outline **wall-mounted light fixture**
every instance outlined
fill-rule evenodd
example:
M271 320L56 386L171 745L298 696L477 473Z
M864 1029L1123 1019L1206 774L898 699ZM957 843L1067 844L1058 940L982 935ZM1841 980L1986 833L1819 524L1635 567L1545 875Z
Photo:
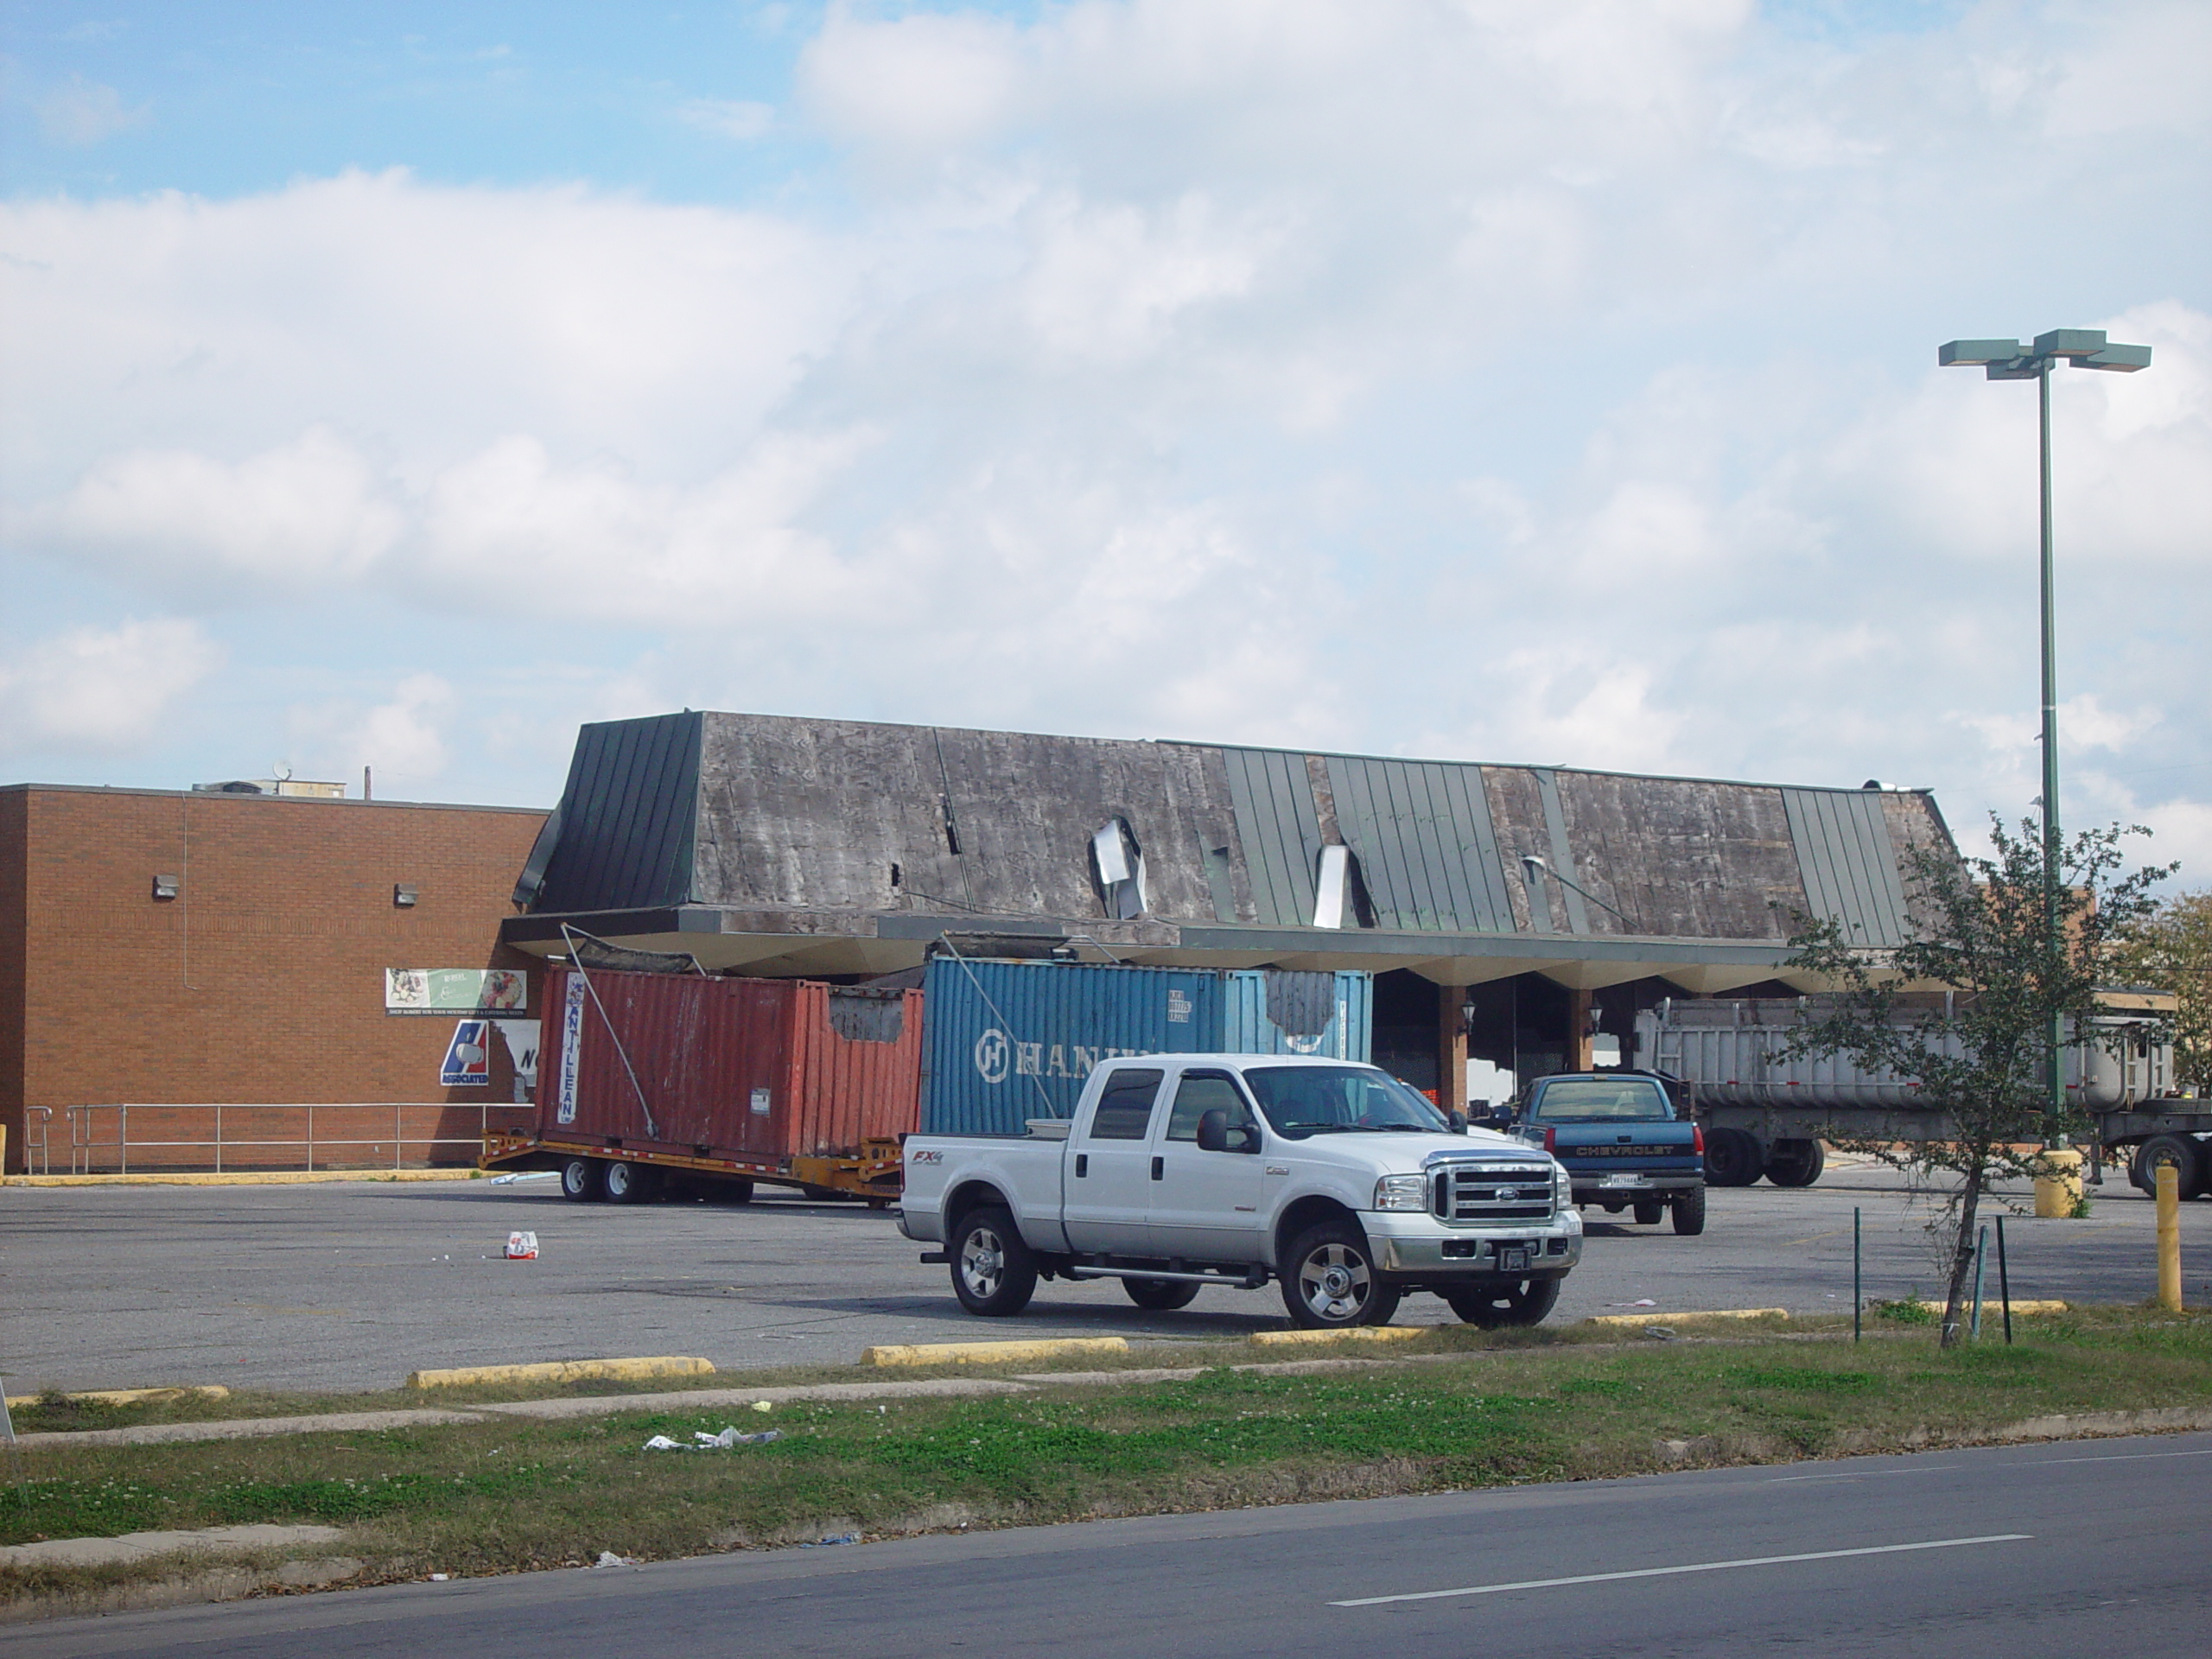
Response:
M414 908L418 902L419 892L417 886L411 884L395 884L392 894L392 903L396 908Z
M181 894L182 880L180 875L156 874L152 877L151 897L157 901L175 900Z

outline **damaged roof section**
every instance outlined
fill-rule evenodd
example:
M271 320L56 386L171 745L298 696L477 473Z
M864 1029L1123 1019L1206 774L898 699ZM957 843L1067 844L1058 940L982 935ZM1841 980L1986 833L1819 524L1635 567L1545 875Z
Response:
M1908 925L1901 857L1908 847L1952 845L1933 800L1923 791L1816 789L1579 771L687 711L583 728L531 912L547 917L690 906L753 918L785 914L793 932L876 932L863 918L896 916L1044 919L1127 927L1134 907L1147 925L1306 932L1761 942L1784 938L1792 911L1834 917L1870 946L1899 943Z

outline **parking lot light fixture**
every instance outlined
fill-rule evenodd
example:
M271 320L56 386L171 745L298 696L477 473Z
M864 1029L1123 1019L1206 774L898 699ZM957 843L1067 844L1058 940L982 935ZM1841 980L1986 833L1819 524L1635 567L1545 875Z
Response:
M2062 359L2077 367L2131 373L2150 365L2152 347L2110 342L2103 330L2060 329L2042 334L2025 347L2018 340L1957 340L1939 346L1939 366L1982 366L1988 380L2036 379L2039 391L2042 816L2046 945L2054 961L2063 949L2059 915L2060 830L2058 800L2050 422L2050 371ZM2063 1148L2065 1097L2061 1066L2062 1021L2054 1012L2047 1035L2045 1147Z

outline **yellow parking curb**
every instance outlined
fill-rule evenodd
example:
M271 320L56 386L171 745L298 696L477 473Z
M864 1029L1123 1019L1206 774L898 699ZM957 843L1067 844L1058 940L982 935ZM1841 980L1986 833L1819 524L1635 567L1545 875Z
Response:
M1783 1308L1765 1308L1681 1312L1650 1311L1630 1314L1592 1316L1584 1321L1594 1325L1611 1326L1643 1325L1656 1323L1722 1319L1748 1319L1772 1318L1786 1320L1791 1318L1789 1311Z
M61 1395L67 1401L113 1406L171 1401L189 1396L209 1400L227 1399L231 1391L223 1385L193 1385L107 1390L74 1391ZM5 1399L10 1409L37 1405L44 1395L10 1396Z
M2015 1300L2010 1305L2012 1313L2016 1316L2051 1314L2069 1311L2069 1305L2062 1300ZM2003 1306L1999 1300L1985 1299L1982 1310L1984 1319L2002 1317ZM1940 1301L1922 1300L1917 1306L1941 1319L1946 1305ZM1971 1314L1971 1300L1962 1305L1962 1312Z
M112 1173L11 1175L0 1179L0 1185L10 1186L50 1187L105 1185L287 1185L350 1181L413 1182L482 1179L483 1172L474 1168L435 1169L195 1173Z
M1128 1352L1128 1341L1120 1337L880 1345L866 1349L861 1363L878 1366L920 1365L1032 1360L1065 1355Z
M1262 1332L1248 1338L1255 1344L1274 1345L1325 1344L1348 1341L1383 1342L1413 1339L1428 1334L1433 1326L1357 1326L1331 1329L1301 1329Z
M469 1367L420 1370L409 1374L405 1386L416 1389L520 1382L561 1382L588 1380L636 1380L673 1376L700 1376L714 1374L715 1368L708 1359L687 1357L649 1357Z

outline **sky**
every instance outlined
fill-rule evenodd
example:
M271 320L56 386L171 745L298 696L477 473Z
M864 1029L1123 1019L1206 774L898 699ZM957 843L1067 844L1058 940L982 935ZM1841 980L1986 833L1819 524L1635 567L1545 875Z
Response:
M581 722L693 708L1934 791L1962 840L2038 797L2036 388L1936 366L1942 340L2092 327L2155 352L2140 375L2060 371L2052 384L2064 821L2140 823L2201 887L2212 850L2212 5L1920 0L1077 0L1066 4L97 4L2 3L0 44L0 779L167 787L290 770L396 798L550 805Z

